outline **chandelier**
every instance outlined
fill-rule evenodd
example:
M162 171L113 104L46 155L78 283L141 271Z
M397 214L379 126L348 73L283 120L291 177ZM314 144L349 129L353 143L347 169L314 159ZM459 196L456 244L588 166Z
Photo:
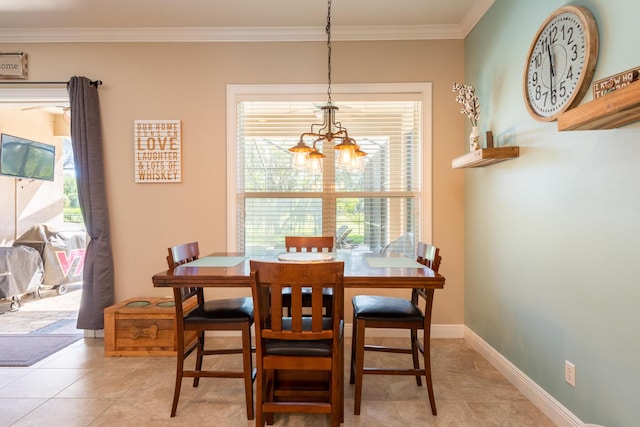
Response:
M336 167L353 172L361 170L366 153L361 150L354 139L350 138L346 128L342 127L341 123L336 121L335 115L339 108L332 103L331 92L331 0L328 0L328 7L326 31L327 37L328 65L328 76L327 103L321 107L324 122L320 124L312 124L310 131L302 134L298 143L289 149L293 154L293 168L300 170L310 170L314 172L322 171L322 159L326 157L318 148L318 143L322 143L323 148L326 142L334 145L338 158ZM307 145L307 140L312 145Z

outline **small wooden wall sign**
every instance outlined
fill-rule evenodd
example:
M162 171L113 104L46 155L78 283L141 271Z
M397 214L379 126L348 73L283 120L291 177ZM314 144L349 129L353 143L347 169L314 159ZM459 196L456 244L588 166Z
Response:
M181 120L134 120L134 140L135 152L134 163L135 183L172 183L181 182Z
M486 134L486 148L494 148L494 144L492 131L487 131Z
M606 94L626 86L640 78L640 67L637 67L594 82L593 85L593 98L596 99Z
M18 53L0 53L0 79L27 79L27 54L20 52Z

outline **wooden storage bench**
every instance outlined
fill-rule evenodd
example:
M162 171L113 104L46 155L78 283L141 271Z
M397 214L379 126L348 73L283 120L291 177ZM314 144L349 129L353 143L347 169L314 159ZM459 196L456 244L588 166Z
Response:
M177 342L175 331L175 308L173 298L132 298L104 309L104 336L105 356L176 356ZM187 332L185 339L187 345L196 339L195 332Z

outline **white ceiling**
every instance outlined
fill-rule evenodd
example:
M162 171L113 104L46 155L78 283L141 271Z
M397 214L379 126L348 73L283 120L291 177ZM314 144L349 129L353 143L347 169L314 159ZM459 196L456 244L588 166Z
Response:
M324 28L326 24L327 4L326 0L0 0L0 42L145 41L265 41L320 40L326 39ZM495 0L332 0L332 40L462 39L467 35Z

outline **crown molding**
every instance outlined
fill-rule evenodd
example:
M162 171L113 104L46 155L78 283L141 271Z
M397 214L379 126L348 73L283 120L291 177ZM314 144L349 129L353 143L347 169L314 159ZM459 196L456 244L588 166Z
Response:
M126 28L0 28L0 43L66 43L135 42L276 42L325 41L326 35L324 27L174 27L168 28L154 27ZM467 34L461 25L420 25L418 26L373 26L333 27L332 32L332 39L338 41L424 40L445 39L463 39Z
M410 26L368 26L346 27L337 27L332 30L332 40L347 41L375 41L396 40L400 41L405 40L430 40L453 39L462 39L466 36L462 31L459 25L418 25ZM327 37L322 33L323 38Z
M460 29L464 36L463 38L467 36L471 32L475 26L482 18L487 12L496 0L476 0L463 18L460 22Z

